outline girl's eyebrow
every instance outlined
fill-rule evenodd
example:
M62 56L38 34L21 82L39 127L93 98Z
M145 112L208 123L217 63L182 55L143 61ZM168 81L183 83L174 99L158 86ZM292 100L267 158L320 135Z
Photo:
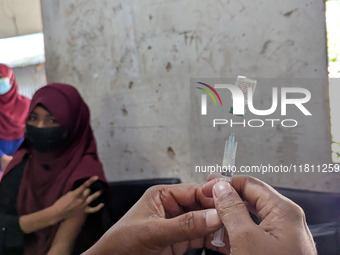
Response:
M37 115L39 114L34 111L33 112L32 110L31 115ZM45 116L50 117L55 117L50 113L49 113Z

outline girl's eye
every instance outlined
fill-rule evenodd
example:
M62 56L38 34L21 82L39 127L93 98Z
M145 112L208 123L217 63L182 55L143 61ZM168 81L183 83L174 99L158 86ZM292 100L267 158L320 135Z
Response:
M49 121L47 122L54 124L58 122L54 119L49 119Z
M30 115L28 119L30 121L35 121L37 118L34 116Z

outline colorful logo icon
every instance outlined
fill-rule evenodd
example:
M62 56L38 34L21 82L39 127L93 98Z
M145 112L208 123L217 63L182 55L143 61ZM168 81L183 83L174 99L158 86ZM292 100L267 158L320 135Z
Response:
M202 94L201 98L202 102L201 109L201 113L202 115L206 115L207 113L207 96L206 94ZM217 97L219 101L221 106L222 106L222 102L220 97L216 90L211 86L205 83L200 82L196 82L196 83L204 86L210 89ZM210 91L206 89L200 87L196 87L201 90L202 90L208 94L212 99L213 100L215 105L217 106L217 103L214 97Z

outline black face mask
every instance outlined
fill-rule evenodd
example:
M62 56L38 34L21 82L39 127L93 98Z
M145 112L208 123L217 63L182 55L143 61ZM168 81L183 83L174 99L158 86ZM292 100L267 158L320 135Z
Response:
M34 126L30 125L26 125L26 129L25 136L29 141L33 149L40 152L50 152L55 150L59 148L65 143L67 136L67 131L65 126L52 127L46 128L38 128Z

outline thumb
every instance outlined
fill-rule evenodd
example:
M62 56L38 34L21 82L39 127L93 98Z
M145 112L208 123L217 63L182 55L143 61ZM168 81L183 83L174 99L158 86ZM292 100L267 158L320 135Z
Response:
M175 243L185 241L192 240L204 237L210 234L220 228L222 224L220 217L215 209L207 209L209 210L193 211L189 212L181 215L174 218L162 220L160 228L162 237L160 241L163 242L163 246L167 246Z
M235 190L231 186L228 182L224 181L220 181L214 185L213 190L213 194L214 198L215 206L228 233L230 238L233 234L236 234L243 230L256 226L252 220L246 207L243 201Z

